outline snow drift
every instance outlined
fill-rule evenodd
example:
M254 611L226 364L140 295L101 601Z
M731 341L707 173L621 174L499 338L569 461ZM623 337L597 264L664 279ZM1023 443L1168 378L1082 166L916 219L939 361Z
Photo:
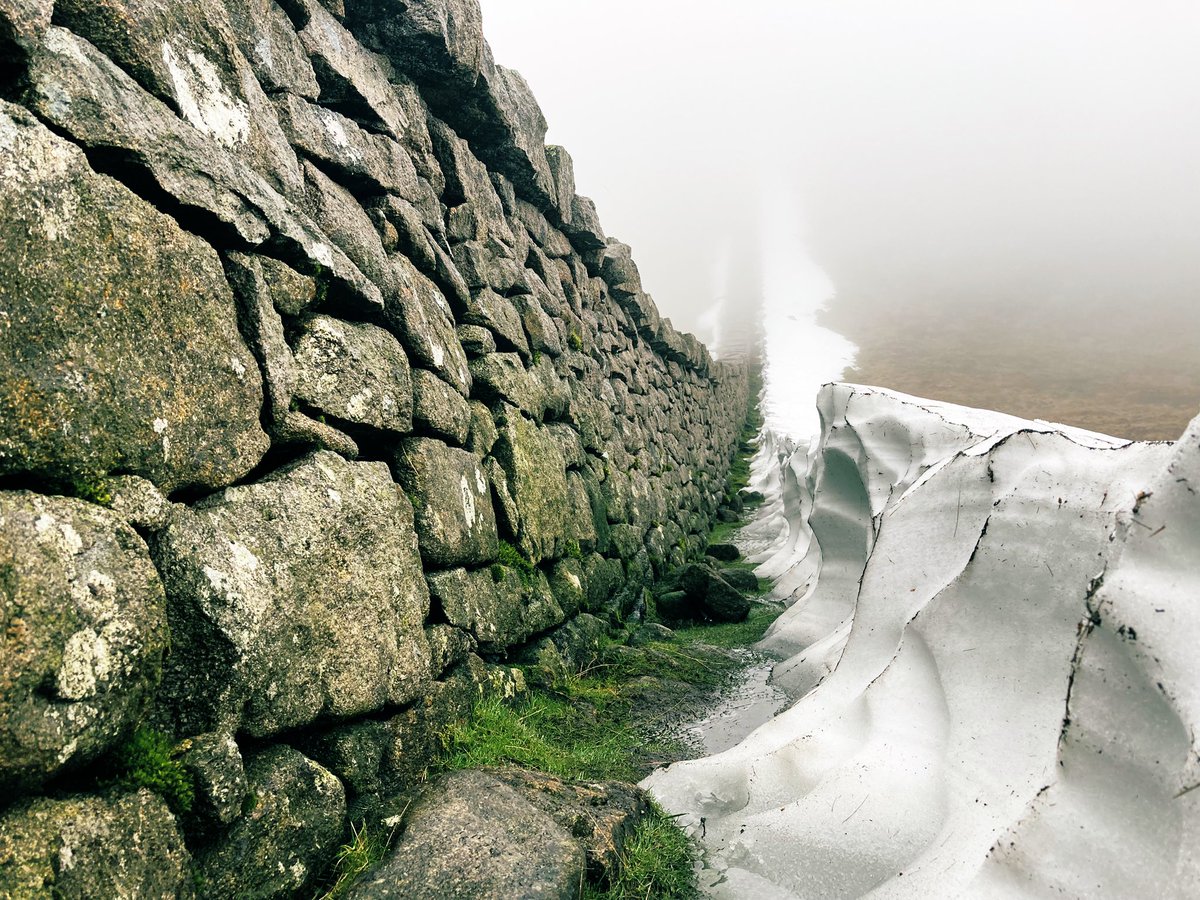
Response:
M775 668L775 682L798 699L725 753L659 770L646 783L703 840L709 858L703 880L713 896L726 898L963 897L1186 897L1200 894L1200 773L1194 731L1200 719L1200 685L1194 653L1200 639L1200 418L1176 445L1133 443L1066 427L936 403L872 388L841 384L823 387L818 399L823 431L805 461L803 447L756 472L779 492L757 524L761 568L799 596L762 643L786 659ZM772 545L765 533L772 525L781 536Z

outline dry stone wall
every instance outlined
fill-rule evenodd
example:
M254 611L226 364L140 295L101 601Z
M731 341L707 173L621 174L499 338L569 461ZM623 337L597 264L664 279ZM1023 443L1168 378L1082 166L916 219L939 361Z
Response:
M16 896L283 896L307 888L327 865L350 819L388 814L390 799L419 780L442 728L462 718L482 692L516 690L515 660L566 657L639 608L647 583L701 552L748 401L745 368L712 361L704 347L659 316L626 246L604 236L592 202L576 195L569 154L544 144L546 124L524 80L492 61L476 0L0 0L0 894ZM146 723L180 743L196 795L190 811L170 810L157 795L106 784L101 770L120 741Z

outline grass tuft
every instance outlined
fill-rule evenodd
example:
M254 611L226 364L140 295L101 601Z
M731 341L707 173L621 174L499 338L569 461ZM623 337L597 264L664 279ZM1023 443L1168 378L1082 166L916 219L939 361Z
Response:
M535 566L514 545L502 539L498 543L497 560L499 564L516 570L525 584L530 585L534 582L535 572ZM493 579L499 581L496 577L497 572L493 571Z
M639 823L624 849L620 871L615 881L606 887L585 884L581 900L693 900L700 897L694 870L697 854L696 844L674 823L672 818L655 805L650 815Z
M390 837L386 838L373 829L368 828L365 822L357 826L351 823L351 839L339 849L334 861L333 882L325 892L319 895L318 900L338 900L346 895L355 882L365 873L381 862L390 843Z

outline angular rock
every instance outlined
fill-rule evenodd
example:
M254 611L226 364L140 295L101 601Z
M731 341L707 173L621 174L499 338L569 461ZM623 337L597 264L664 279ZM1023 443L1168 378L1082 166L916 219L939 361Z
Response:
M520 416L512 416L505 422L493 452L505 472L508 488L515 503L519 519L518 540L521 547L534 561L557 556L570 522L579 513L569 508L565 464L553 438L541 428Z
M142 539L113 512L80 500L16 491L0 492L0 705L0 789L6 792L31 790L61 770L93 761L140 719L157 686L161 672L161 660L168 641L163 590Z
M385 329L365 323L353 323L318 315L304 322L295 344L296 398L316 410L346 422L398 433L411 431L413 424L413 383L407 358L399 342Z
M417 534L422 558L428 566L444 568L453 566L481 564L495 558L497 547L497 528L487 481L479 459L469 452L450 447L439 441L426 438L409 438L402 443L395 457L395 470L398 479L413 502Z
M403 139L410 128L410 119L390 83L380 60L361 46L351 33L326 10L313 0L289 0L293 5L303 10L307 23L300 32L300 40L310 56L320 84L322 103L398 139Z
M171 813L162 799L144 788L136 793L54 799L39 798L20 804L0 816L0 895L14 898L96 898L191 897L191 859Z
M391 138L369 132L334 110L314 104L292 94L285 94L276 101L281 123L291 143L308 156L325 164L335 171L342 183L371 192L392 192L412 202L418 202L423 196L416 169L407 152Z
M136 476L115 476L105 479L105 485L110 497L109 508L135 529L156 531L167 525L171 515L172 505L150 481Z
M536 630L537 623L527 624L524 597L527 591L516 570L498 566L471 571L462 568L430 573L427 578L433 600L439 604L447 620L453 625L470 633L485 652L502 653L507 648L521 642Z
M382 245L379 234L373 222L354 196L346 189L332 180L311 162L305 161L303 165L305 210L336 246L340 248L360 271L387 295L392 289L393 271Z
M186 738L178 748L180 762L191 778L196 792L191 812L209 826L227 826L242 814L248 791L242 755L233 737L227 734L209 733Z
M320 90L312 66L288 17L274 0L238 0L226 3L233 29L243 54L249 61L262 87L273 95L284 92L308 99L317 99Z
M705 555L721 562L733 562L741 559L741 552L735 545L728 543L709 544L705 551Z
M9 173L0 187L0 215L7 224L0 236L0 302L7 314L0 318L0 473L26 472L53 478L98 475L114 469L147 477L167 491L185 485L219 486L243 475L266 451L266 439L258 421L263 396L256 365L238 333L233 302L214 250L115 182L91 171L82 153L18 108L5 104L0 105L0 166Z
M462 325L457 328L457 334L459 341L468 357L472 359L481 357L497 351L496 344L492 332L482 326L474 325Z
M528 337L530 348L535 352L545 353L555 357L561 355L564 348L557 328L553 320L545 311L536 298L530 295L517 297L516 304L520 312L522 324Z
M63 28L52 27L46 34L41 51L31 61L26 101L40 117L85 147L148 179L153 195L160 189L180 204L180 214L189 215L194 225L240 247L254 247L272 237L276 251L307 271L321 272L328 278L331 292L362 304L382 306L380 291L315 224L214 138L184 123L161 101L149 94L91 45Z
M481 458L488 455L498 438L498 434L492 414L484 404L472 400L469 404L471 418L470 429L467 445L467 449Z
M385 313L389 325L396 331L414 362L435 372L466 397L470 389L471 381L467 359L456 335L454 318L449 305L438 287L403 256L391 256L397 289L386 297Z
M239 729L257 737L327 718L349 717L418 697L429 677L429 653L422 626L428 611L428 594L421 568L410 510L382 462L354 463L320 450L254 484L228 489L191 511L181 510L153 542L153 554L167 589L173 649L163 687L164 713L175 717L183 733Z
M584 850L568 831L526 795L485 770L453 772L429 784L408 812L405 829L380 867L353 888L348 896L356 900L399 898L406 900L497 900L520 897L576 899L586 863Z
M298 162L250 65L240 51L226 5L220 0L55 0L55 22L88 40L148 91L171 106L185 122L243 160L287 197L298 193L301 181Z
M520 353L524 360L530 358L528 342L521 319L520 314L511 301L495 293L489 289L485 289L473 298L463 318L465 324L478 325L488 329L497 337L499 346L506 350L513 349Z
M474 397L490 405L501 403L510 404L536 418L542 417L546 411L547 399L545 390L537 379L526 370L517 353L494 353L472 361L469 365L472 378L472 392Z
M722 568L719 572L722 579L737 590L745 592L758 592L760 588L758 577L750 569Z
M247 760L248 810L228 831L196 857L201 898L292 896L324 871L341 840L346 807L344 787L331 772L284 744L261 751Z
M672 580L686 595L694 617L705 618L720 622L743 622L750 612L750 602L711 568L699 563L690 563L673 573Z
M413 426L416 431L430 434L460 446L466 443L471 423L471 410L466 400L452 387L431 372L423 369L413 369Z
M468 655L474 652L478 645L474 638L466 632L450 625L437 624L426 629L426 634L431 650L432 669L437 677L467 659Z
M293 411L288 413L278 427L273 430L272 437L279 446L290 448L309 448L331 451L351 460L358 459L359 449L356 442L346 434L299 411Z
M487 168L476 158L465 141L458 137L449 126L435 119L430 120L430 134L446 180L445 202L451 209L451 218L470 225L462 230L460 239L483 242L493 237L512 247L514 240L513 232L505 216L503 207L490 178Z
M53 7L53 0L0 0L0 53L4 57L3 70L12 66L23 65L28 55L36 50L45 32L50 26Z
M283 263L268 257L261 256L256 258L275 309L284 316L300 316L321 300L321 292L315 279L299 272Z
M249 340L263 377L266 396L266 416L272 427L277 429L289 412L296 381L296 363L285 339L283 322L273 302L271 290L267 283L258 257L229 251L224 258L226 272L237 299L242 332Z

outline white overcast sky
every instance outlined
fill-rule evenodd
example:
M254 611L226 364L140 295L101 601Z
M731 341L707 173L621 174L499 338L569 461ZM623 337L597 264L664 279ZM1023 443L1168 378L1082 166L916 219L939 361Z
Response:
M807 250L840 292L866 293L892 303L944 292L967 300L1010 291L1081 302L1097 294L1123 296L1135 288L1150 302L1200 301L1200 0L1004 0L739 0L482 0L485 31L499 63L523 72L551 124L548 141L566 146L575 159L578 190L595 200L607 231L632 245L647 288L679 326L693 330L715 297L737 289L725 282L738 257L759 252L757 236L784 212L804 222Z

